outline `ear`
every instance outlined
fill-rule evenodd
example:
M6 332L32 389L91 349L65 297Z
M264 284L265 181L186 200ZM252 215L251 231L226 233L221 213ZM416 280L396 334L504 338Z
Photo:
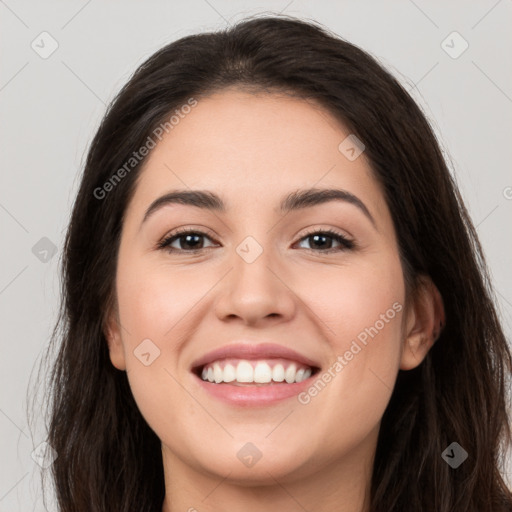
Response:
M405 321L405 335L402 350L400 366L400 370L410 370L419 366L437 339L445 323L445 313L442 298L437 288L428 276L420 276L418 284L413 294L412 301L408 308Z
M110 359L114 367L120 370L126 370L126 364L124 350L121 335L121 327L117 307L112 307L105 322L103 331L108 344Z

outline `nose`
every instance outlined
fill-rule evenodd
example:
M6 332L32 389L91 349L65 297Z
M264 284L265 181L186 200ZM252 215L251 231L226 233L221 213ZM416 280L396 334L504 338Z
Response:
M293 291L293 284L289 275L283 267L278 265L275 259L271 258L270 251L264 250L255 261L249 262L235 253L232 262L232 269L222 281L218 299L215 305L216 316L223 321L238 321L247 325L256 326L271 323L279 323L288 321L295 315L298 298Z

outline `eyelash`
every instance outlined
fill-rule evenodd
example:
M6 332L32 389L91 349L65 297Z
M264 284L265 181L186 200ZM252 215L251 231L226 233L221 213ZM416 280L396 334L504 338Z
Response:
M356 248L356 245L354 241L350 240L341 234L331 229L324 230L314 230L305 234L304 236L299 239L299 242L316 234L325 235L333 239L341 244L341 247L323 250L305 249L306 251L314 253L327 254L335 252L339 252ZM212 238L206 233L201 231L188 228L183 228L171 234L160 241L157 245L157 249L164 250L170 253L182 252L183 253L195 254L209 248L204 248L188 250L178 249L169 247L171 243L185 235L192 234Z

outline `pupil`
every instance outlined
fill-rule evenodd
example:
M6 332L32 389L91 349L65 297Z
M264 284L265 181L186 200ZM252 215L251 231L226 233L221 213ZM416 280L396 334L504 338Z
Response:
M330 238L323 235L320 235L316 234L318 235L313 235L312 238L313 238L315 242L314 243L318 245L318 243L317 243L319 238L323 239L325 241L326 238ZM320 246L322 245L321 243ZM325 245L324 243L323 245Z
M189 234L190 235L185 235L185 238L186 242L184 243L192 246L192 248L196 248L194 245L193 241L191 245L190 240L190 239L195 238L197 239L201 237L199 235ZM197 243L197 240L196 241Z

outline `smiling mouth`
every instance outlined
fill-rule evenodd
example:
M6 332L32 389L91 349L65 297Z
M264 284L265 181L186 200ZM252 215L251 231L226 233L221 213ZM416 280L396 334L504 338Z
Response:
M218 385L227 384L234 386L255 386L286 385L303 382L319 372L319 368L293 361L279 358L255 360L230 358L219 360L194 368L193 373L203 381Z

